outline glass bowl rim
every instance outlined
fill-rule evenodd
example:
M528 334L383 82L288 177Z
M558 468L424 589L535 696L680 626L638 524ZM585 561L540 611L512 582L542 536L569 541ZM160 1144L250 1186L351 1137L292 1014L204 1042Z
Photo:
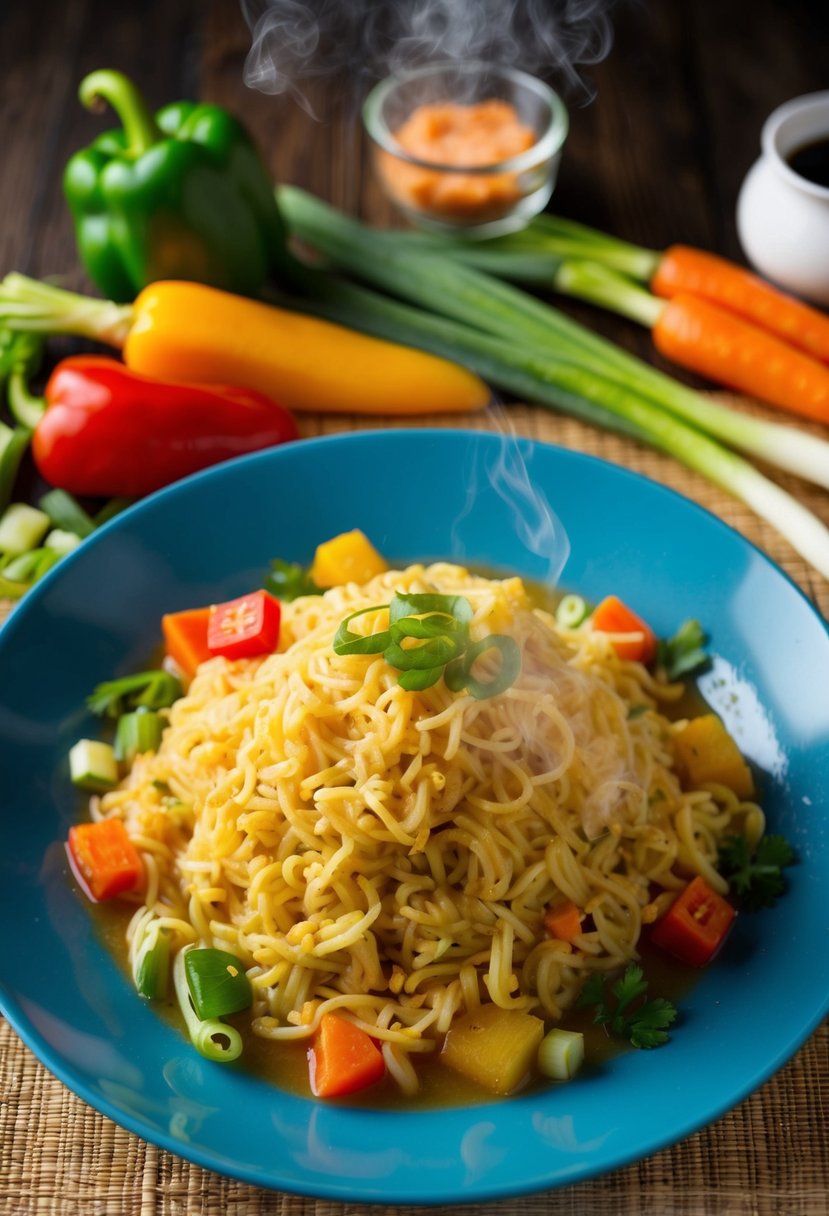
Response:
M384 150L407 164L439 173L461 173L473 176L509 171L518 172L538 166L539 160L552 158L562 147L569 131L569 113L563 100L555 91L537 77L517 69L483 61L458 62L447 60L438 61L413 69L389 75L373 87L363 104L362 115L365 129L374 142ZM451 70L469 76L485 71L520 85L532 92L547 104L550 110L550 120L546 129L531 147L513 157L486 165L462 166L426 160L412 155L398 143L381 115L383 103L398 86Z

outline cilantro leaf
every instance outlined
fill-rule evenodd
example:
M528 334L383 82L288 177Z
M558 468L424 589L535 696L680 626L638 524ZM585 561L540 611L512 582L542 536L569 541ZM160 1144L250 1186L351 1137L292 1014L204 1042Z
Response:
M719 850L719 869L738 898L741 908L749 912L773 905L786 889L786 881L782 872L785 867L795 864L797 859L792 846L782 835L769 835L761 838L753 854L745 837L732 836L723 841Z
M152 710L168 707L183 694L181 682L170 673L162 669L156 669L98 684L86 701L87 706L95 715L117 718L124 713L141 707Z
M289 602L302 596L323 594L323 590L315 583L306 569L297 563L291 563L278 558L271 561L271 568L264 581L264 589L282 601Z
M708 662L708 656L704 648L707 640L699 622L691 619L684 622L671 638L660 640L658 650L658 663L665 671L667 678L672 681L697 670Z
M628 1039L635 1048L652 1049L668 1041L666 1030L674 1021L677 1015L677 1008L664 998L647 999L648 982L644 978L641 966L631 963L620 978L610 986L613 1002L608 1001L605 976L595 971L586 982L576 1003L578 1007L595 1006L594 1023L607 1026L615 1036Z

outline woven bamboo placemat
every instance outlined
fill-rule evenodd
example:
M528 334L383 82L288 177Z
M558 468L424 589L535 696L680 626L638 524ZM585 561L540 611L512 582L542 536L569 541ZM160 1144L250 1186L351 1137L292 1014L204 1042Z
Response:
M825 1216L829 1208L829 1028L823 1026L784 1069L732 1112L678 1145L614 1173L559 1190L487 1206L493 1216L779 1216ZM0 1216L302 1216L350 1216L366 1208L267 1192L211 1173L144 1142L91 1109L51 1077L0 1018ZM772 529L741 504L669 458L634 443L534 409L515 406L508 413L517 433L596 455L633 469L688 496L733 526L772 557L829 619L829 583L816 574ZM303 420L305 435L409 424L391 419ZM777 478L829 525L829 496L794 479ZM428 420L429 425L492 429L500 420L485 415L471 419ZM483 1207L465 1205L459 1193L456 1216L469 1216ZM404 1214L418 1209L380 1207L370 1211Z

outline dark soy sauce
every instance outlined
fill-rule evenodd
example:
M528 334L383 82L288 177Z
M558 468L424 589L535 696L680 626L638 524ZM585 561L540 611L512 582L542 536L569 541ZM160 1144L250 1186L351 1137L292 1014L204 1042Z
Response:
M829 134L810 141L795 149L787 158L787 163L792 170L807 181L825 188L829 188Z

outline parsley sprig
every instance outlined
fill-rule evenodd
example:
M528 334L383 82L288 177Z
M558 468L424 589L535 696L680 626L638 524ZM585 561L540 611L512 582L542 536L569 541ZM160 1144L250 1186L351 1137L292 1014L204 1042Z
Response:
M292 563L279 558L271 560L270 569L264 580L264 589L277 598L285 602L290 602L299 597L323 594L323 588L319 587L310 576L309 570L297 563Z
M612 1034L630 1041L635 1048L650 1049L668 1042L666 1030L674 1021L677 1015L677 1008L663 997L647 999L648 982L644 979L641 967L631 962L627 967L623 975L610 986L613 1001L608 1000L607 977L595 971L585 984L576 1005L580 1007L595 1006L594 1023L607 1026Z
M773 905L786 889L786 881L782 871L796 862L796 856L790 843L781 835L762 836L753 854L745 837L741 836L732 836L723 841L719 850L719 868L739 902L741 908L749 912Z

